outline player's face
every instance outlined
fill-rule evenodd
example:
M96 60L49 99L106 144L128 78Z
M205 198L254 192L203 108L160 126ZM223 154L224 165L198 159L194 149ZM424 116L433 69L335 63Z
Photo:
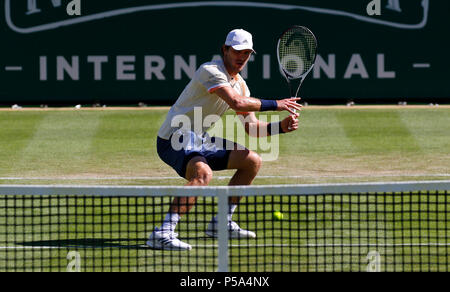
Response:
M238 51L234 49L231 47L227 48L229 49L224 49L224 62L226 67L230 74L230 75L234 75L237 74L243 70L251 56L253 52L252 50L244 50Z

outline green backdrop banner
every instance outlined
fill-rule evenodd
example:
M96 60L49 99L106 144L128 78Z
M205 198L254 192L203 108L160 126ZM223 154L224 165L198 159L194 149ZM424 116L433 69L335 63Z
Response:
M319 56L315 68L302 87L300 94L308 103L339 103L351 100L361 103L410 101L427 102L448 102L450 95L448 87L450 39L447 31L450 27L450 1L414 0L307 0L285 1L187 1L113 0L105 1L83 0L1 0L3 15L0 19L1 50L0 65L0 104L61 104L90 103L113 104L172 104L201 64L218 57L227 33L234 28L244 28L253 34L257 55L253 56L242 75L246 78L253 96L266 99L286 97L289 93L286 83L279 71L276 55L276 44L278 36L291 25L297 24L309 27L317 36L319 44ZM68 16L67 5L79 2L81 15ZM368 4L381 15L369 15Z

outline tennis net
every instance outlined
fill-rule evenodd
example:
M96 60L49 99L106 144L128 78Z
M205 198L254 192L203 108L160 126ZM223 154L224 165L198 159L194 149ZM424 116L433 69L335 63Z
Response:
M0 186L0 271L145 271L200 272L226 271L237 272L360 271L449 271L450 232L449 203L450 181L435 182L418 182L230 187L103 187L81 186ZM193 209L183 217L177 227L178 238L192 246L191 251L167 251L151 249L146 244L149 234L161 224L174 197L198 196L198 200ZM233 196L243 196L233 218L240 226L256 233L256 238L230 239L227 225L228 199ZM213 239L204 233L213 217L218 218L218 237Z

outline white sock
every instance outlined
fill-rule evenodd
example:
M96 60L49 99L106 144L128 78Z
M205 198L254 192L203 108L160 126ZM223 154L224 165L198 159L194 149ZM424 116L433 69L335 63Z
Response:
M230 204L229 207L229 211L227 216L228 222L232 221L232 217L238 205L236 204ZM217 216L213 219L216 223L218 221Z
M229 212L227 217L229 222L232 221L232 217L238 205L236 204L230 204L229 207Z
M179 214L175 213L167 213L167 214L160 229L165 231L174 232L177 225L181 217Z

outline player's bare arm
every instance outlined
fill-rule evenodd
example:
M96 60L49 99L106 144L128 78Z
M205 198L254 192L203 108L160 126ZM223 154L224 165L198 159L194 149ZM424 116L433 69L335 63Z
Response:
M225 87L218 88L214 93L224 100L232 109L238 112L251 112L262 111L263 100L258 99L256 98L243 96L237 93L235 90L228 86L223 86ZM287 111L295 115L295 110L301 110L302 106L296 102L300 100L300 98L289 98L275 101L276 103L276 108L272 109L275 111Z
M262 137L274 134L267 130L272 124L267 122L258 120L254 112L249 113L240 113L238 114L242 123L243 123L246 132L249 136L256 137ZM299 122L298 120L299 114L295 113L290 115L281 121L279 126L281 127L280 133L287 133L292 132L297 130L299 126Z

